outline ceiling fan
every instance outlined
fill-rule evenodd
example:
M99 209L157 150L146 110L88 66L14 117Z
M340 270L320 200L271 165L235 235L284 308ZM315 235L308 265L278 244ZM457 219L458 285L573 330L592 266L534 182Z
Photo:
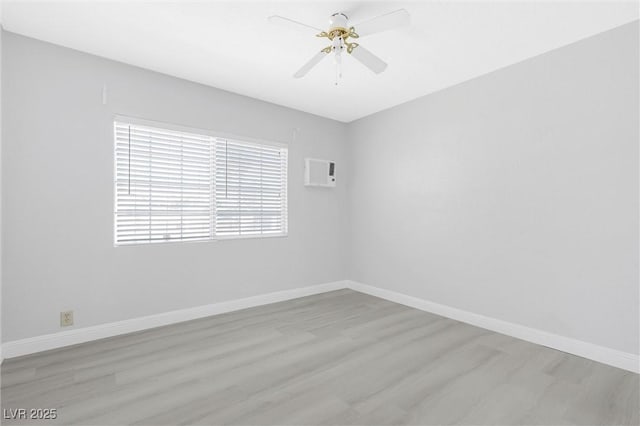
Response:
M329 20L329 27L327 31L291 19L276 15L268 18L271 23L304 30L308 32L315 31L317 37L328 38L331 44L317 53L294 74L295 79L303 77L326 56L333 53L336 65L336 83L341 74L341 54L345 51L376 74L383 72L387 68L387 63L357 43L350 40L408 25L410 21L410 15L404 8L379 16L352 26L346 14L340 12L332 14Z

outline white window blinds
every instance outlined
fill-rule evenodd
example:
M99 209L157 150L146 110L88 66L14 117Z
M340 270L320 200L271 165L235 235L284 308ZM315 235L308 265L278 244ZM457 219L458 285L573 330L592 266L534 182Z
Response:
M216 234L220 237L237 237L255 235L272 235L287 234L287 149L266 145L258 146L232 141L218 140L216 144L216 177Z
M116 245L177 241L207 240L221 238L287 235L287 148L223 140L214 137L121 122L115 122L115 241Z

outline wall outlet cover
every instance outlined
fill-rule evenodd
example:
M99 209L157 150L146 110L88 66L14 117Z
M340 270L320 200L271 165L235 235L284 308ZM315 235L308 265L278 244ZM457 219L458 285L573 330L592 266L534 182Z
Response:
M73 311L63 311L65 312L60 312L60 326L63 327L69 326L73 325L74 320L73 319Z

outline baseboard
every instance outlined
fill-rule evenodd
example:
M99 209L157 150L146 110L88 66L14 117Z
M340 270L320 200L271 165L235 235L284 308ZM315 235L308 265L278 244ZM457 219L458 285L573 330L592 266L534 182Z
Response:
M205 317L331 291L347 288L476 326L569 353L640 374L640 356L555 334L436 303L415 297L349 280L344 280L239 299L126 320L2 343L0 347L0 362L5 359L31 354L81 343Z
M345 281L337 281L323 284L281 291L239 299L190 308L116 322L104 324L6 342L2 344L2 356L7 359L86 342L172 324L229 312L278 302L340 289L347 287Z
M640 356L563 336L532 328L526 326L481 315L396 292L352 281L347 281L347 287L353 290L368 294L394 302L463 322L500 333L569 353L636 373L640 373Z

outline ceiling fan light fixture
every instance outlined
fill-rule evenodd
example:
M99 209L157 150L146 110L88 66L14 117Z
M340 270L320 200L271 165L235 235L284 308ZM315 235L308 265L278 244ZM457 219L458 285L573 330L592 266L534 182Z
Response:
M343 13L334 13L329 20L329 32L335 29L345 30L349 28L349 20L347 16Z
M409 24L410 15L404 8L368 20L352 27L346 14L339 12L332 14L329 20L329 27L327 31L320 31L316 33L316 37L328 38L332 43L317 53L294 74L294 78L302 78L326 56L333 52L335 62L337 66L337 75L341 75L340 67L341 59L340 53L344 50L359 62L378 75L387 68L387 64L380 58L357 43L349 42L348 38L359 39L363 34L368 35L398 28ZM270 21L277 24L284 24L298 28L319 29L278 15L269 17ZM361 32L356 31L359 27Z

